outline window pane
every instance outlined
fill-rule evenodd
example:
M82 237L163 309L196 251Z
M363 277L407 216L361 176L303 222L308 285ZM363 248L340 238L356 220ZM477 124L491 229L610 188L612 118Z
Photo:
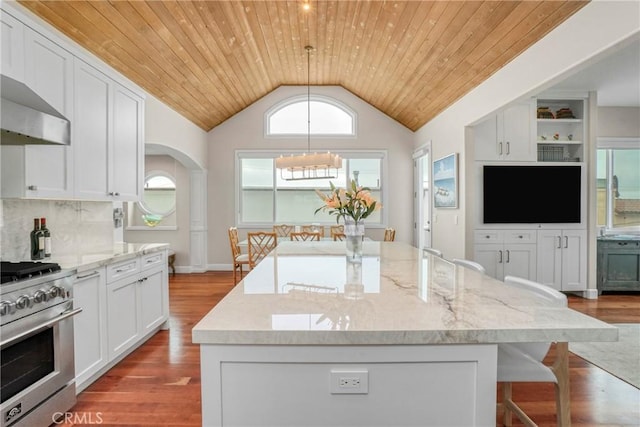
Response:
M344 110L332 104L325 102L311 100L311 107L310 118L311 123L310 130L311 134L348 135L354 134L352 116ZM303 100L287 105L273 113L269 117L269 134L273 135L282 134L308 134L308 115L307 100Z
M607 194L607 181L606 176L607 172L606 157L607 150L599 149L597 153L597 225L602 226L606 225Z
M326 221L325 216L320 213L314 215L315 210L323 205L322 201L315 192L314 190L301 190L296 190L278 191L276 197L277 208L276 215L276 222L301 224L302 223L322 222Z
M273 190L242 190L242 197L241 222L264 222L273 223Z
M274 163L273 159L268 158L264 159L252 159L244 158L240 160L241 168L241 181L242 188L273 188L273 173Z
M349 169L352 179L354 176L354 172L357 171L359 185L371 188L371 189L380 187L381 177L380 179L381 159L349 159Z
M614 227L625 226L640 226L640 150L632 149L618 150L614 149L612 152L613 159L612 182L614 201L613 223Z

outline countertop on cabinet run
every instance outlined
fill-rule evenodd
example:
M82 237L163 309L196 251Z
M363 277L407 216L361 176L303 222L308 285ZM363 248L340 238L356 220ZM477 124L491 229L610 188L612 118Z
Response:
M147 254L170 248L168 243L116 243L111 250L105 250L93 253L80 253L72 255L57 256L53 256L50 261L57 263L64 269L76 269L80 272L86 270L133 258L138 256Z
M344 242L283 242L261 262L218 304L192 329L193 342L203 344L331 345L472 344L510 342L526 342L617 341L618 328L570 309L542 305L525 291L509 286L493 278L453 264L442 258L423 254L418 249L400 242L371 242L364 242L364 254L361 265L346 262Z

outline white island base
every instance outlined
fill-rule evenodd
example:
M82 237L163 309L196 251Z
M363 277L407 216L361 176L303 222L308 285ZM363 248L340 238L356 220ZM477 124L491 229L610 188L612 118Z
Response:
M325 346L213 345L201 344L203 426L481 426L496 426L496 382L497 344L461 345Z

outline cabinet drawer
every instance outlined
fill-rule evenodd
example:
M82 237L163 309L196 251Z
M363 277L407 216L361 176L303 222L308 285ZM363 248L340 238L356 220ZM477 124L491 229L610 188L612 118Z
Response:
M475 243L479 244L486 243L502 243L504 238L502 230L475 230Z
M537 230L508 230L504 232L504 243L510 243L508 244L517 243L536 243L537 237Z
M164 252L157 252L155 253L149 254L142 257L141 262L141 267L143 271L157 266L161 266L165 264L164 256Z
M140 272L140 258L136 256L136 258L125 261L120 262L112 265L107 266L107 281L108 283L124 278L134 275Z

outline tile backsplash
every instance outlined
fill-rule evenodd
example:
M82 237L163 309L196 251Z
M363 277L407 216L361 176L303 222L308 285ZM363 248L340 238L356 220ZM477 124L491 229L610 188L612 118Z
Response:
M57 256L98 253L113 247L114 239L113 205L109 202L65 201L51 200L21 200L5 199L0 201L0 259L7 261L21 261L30 259L30 233L33 228L33 219L43 217L47 218L47 228L51 231L52 249L52 255Z

